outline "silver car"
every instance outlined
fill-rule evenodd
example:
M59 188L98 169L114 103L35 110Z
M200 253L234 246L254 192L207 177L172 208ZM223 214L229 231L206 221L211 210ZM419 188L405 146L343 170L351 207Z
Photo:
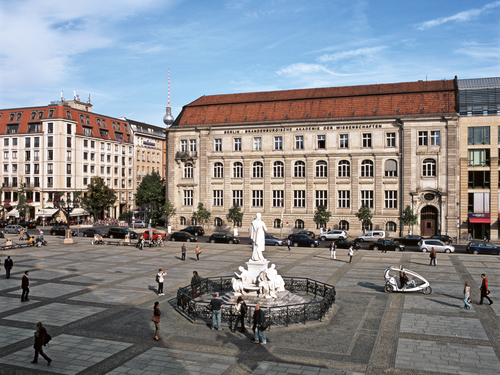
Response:
M322 241L329 240L346 239L347 237L347 233L343 230L331 230L327 232L320 234L319 239Z
M434 248L437 252L441 252L450 253L455 251L454 247L450 245L446 245L442 242L438 240L430 239L424 239L420 242L419 247L420 251L425 252L429 252Z
M147 226L147 224L142 220L135 220L135 222L134 227L139 228L146 228Z
M18 234L21 230L25 230L25 228L20 225L7 225L4 230L5 233L11 233Z

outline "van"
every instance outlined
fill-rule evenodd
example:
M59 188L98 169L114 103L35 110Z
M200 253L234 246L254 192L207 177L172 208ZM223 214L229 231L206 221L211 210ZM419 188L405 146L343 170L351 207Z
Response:
M367 233L356 238L356 241L363 242L367 242L376 241L381 238L385 238L387 236L386 235L385 231L371 231Z

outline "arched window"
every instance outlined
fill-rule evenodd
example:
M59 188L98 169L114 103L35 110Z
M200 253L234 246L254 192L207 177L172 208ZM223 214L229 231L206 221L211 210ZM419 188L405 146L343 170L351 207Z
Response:
M316 163L316 177L327 177L327 162L321 160Z
M436 175L436 161L433 159L424 159L422 166L422 175L425 177L435 177Z
M191 220L191 225L197 225L197 221L195 217L192 217Z
M396 160L395 160L390 159L385 162L385 176L388 177L397 177L397 164Z
M214 220L214 226L219 227L221 227L223 224L223 222L221 218L217 217Z
M214 165L214 172L213 177L216 178L223 178L223 164L219 162L216 162Z
M304 228L304 224L303 220L299 219L298 218L295 222L295 228L298 229L302 229Z
M280 161L275 161L273 167L273 176L276 178L283 178L284 176L284 163Z
M180 225L186 225L186 218L182 216L180 218Z
M349 222L344 220L343 220L339 222L339 229L342 230L348 231L349 229Z
M364 160L361 164L361 177L373 177L373 162L370 160Z
M276 219L275 218L273 227L276 228L281 228L281 219Z
M243 164L240 162L235 162L233 166L233 177L236 178L242 178L243 176Z
M253 173L253 178L263 178L263 163L261 162L255 162L253 165L252 171Z
M386 231L389 232L395 232L397 231L397 227L396 223L395 223L391 221L390 221L386 223Z
M184 166L184 178L193 178L193 164L191 163L186 163Z
M338 177L350 177L350 165L349 161L345 160L341 160L338 165Z
M303 178L305 177L305 162L301 161L297 161L294 165L294 177Z

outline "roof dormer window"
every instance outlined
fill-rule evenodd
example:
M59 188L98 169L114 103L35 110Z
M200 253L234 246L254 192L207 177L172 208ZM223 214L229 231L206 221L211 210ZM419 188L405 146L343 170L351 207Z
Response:
M54 113L54 109L50 109L49 112L48 118L49 116L49 118L53 118Z

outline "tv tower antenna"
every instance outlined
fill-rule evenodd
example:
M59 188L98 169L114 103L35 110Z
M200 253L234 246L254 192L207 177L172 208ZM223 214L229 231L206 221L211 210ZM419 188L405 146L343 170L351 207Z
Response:
M167 127L169 127L173 124L174 120L174 118L171 113L170 100L170 69L168 69L168 103L166 109L166 114L163 119L163 121Z

